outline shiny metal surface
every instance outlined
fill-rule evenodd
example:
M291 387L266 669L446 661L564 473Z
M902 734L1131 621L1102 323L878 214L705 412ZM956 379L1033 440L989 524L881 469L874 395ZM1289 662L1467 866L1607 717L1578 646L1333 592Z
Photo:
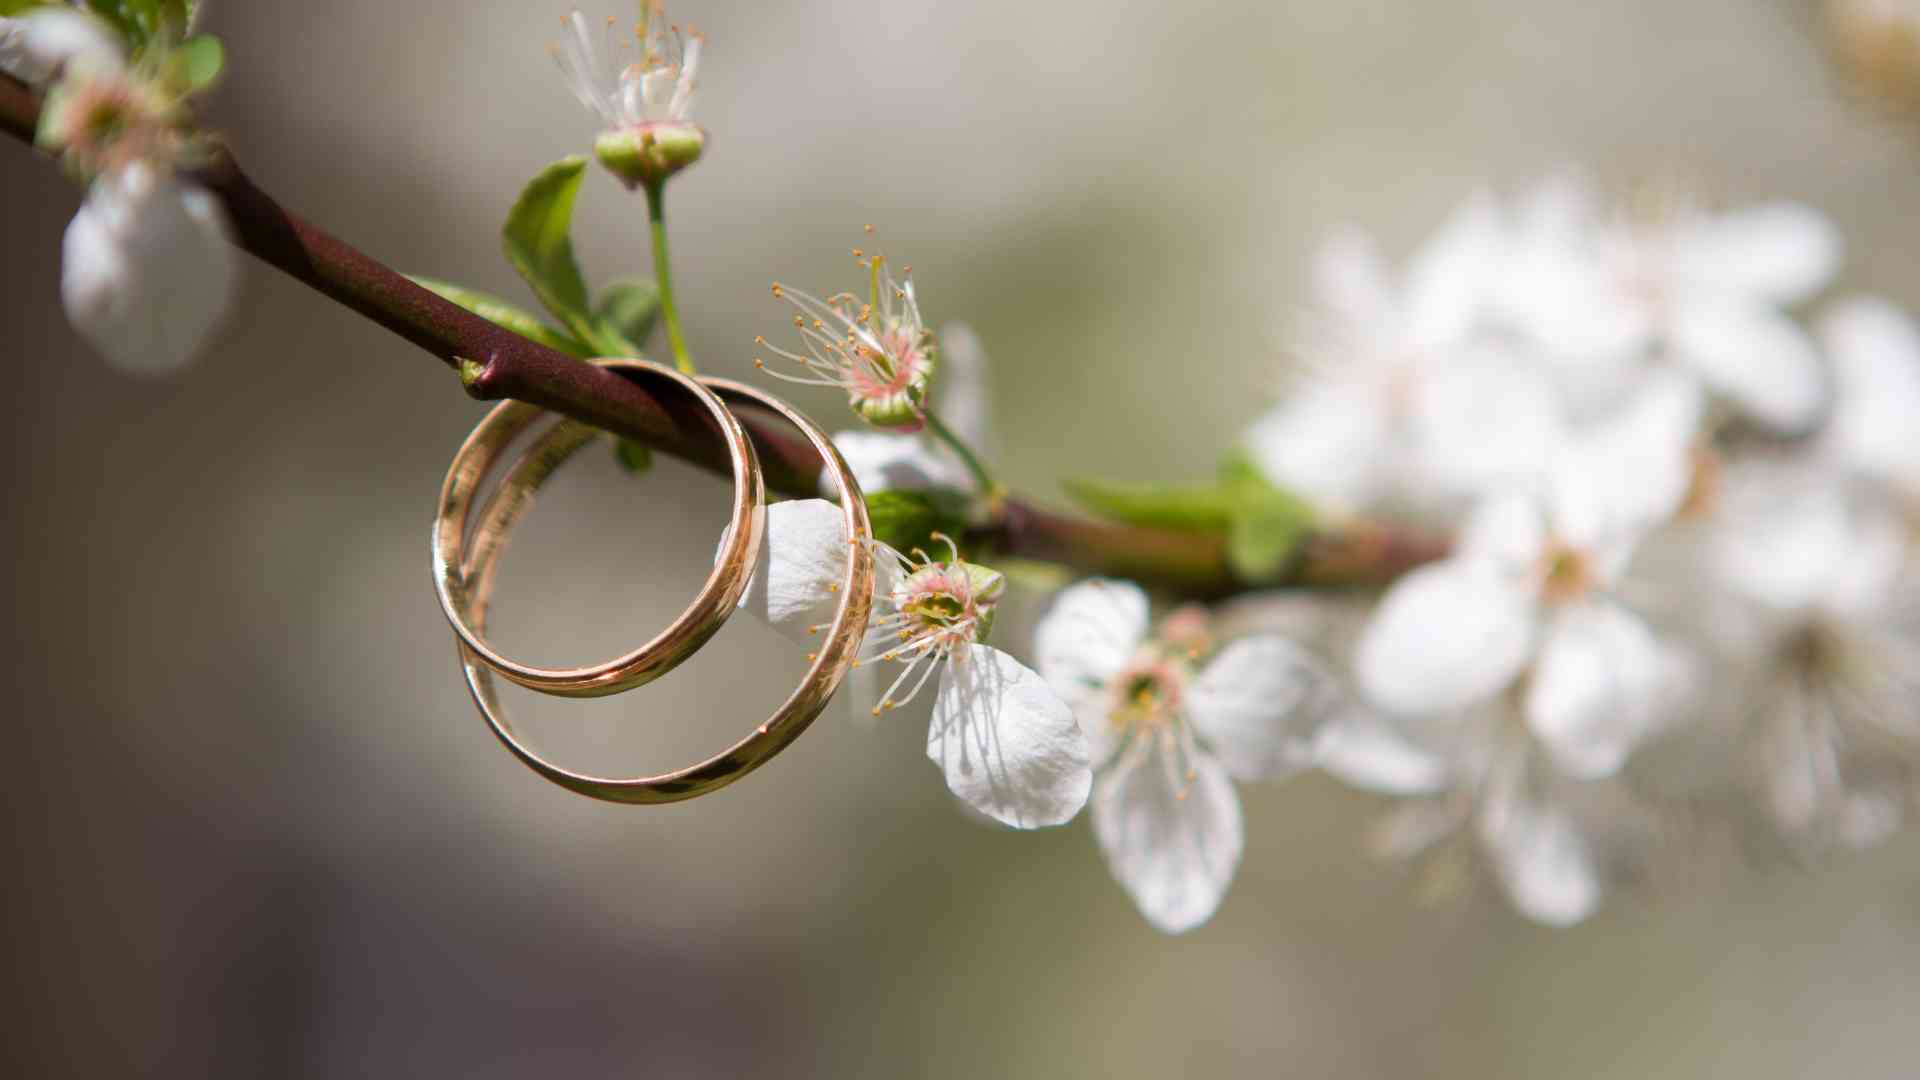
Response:
M518 522L535 487L570 454L599 433L571 421L557 426L534 451L544 459L531 467L539 479L510 489L504 483L489 505L497 524L469 536L468 530L478 489L514 440L547 413L542 408L510 401L488 412L456 453L444 483L433 530L432 558L435 585L442 609L464 646L489 667L521 686L559 696L590 697L622 692L660 677L698 650L734 612L756 566L764 523L764 489L754 448L739 423L718 397L694 379L666 366L635 358L595 361L626 376L668 380L697 398L714 418L731 458L734 481L730 523L714 568L694 600L676 620L647 643L623 655L595 665L561 669L539 667L508 659L485 642L463 563L472 560L471 545L491 564L512 525Z
M716 790L754 770L792 743L822 711L850 669L863 639L873 597L874 559L869 544L849 543L848 565L835 615L802 681L776 711L728 749L694 765L662 774L628 778L606 777L574 771L547 760L521 740L506 717L490 664L463 639L459 644L464 668L475 703L501 743L528 767L555 784L595 799L632 804L677 802ZM544 433L506 475L459 546L466 609L476 631L483 632L497 563L510 531L525 513L534 492L570 455L591 441L596 432L565 420ZM722 398L760 404L786 418L809 439L840 486L848 535L864 539L870 531L865 505L853 475L825 432L784 402L750 385L721 378L701 380ZM753 573L753 558L728 564L723 556L715 571L732 565L742 589ZM762 530L758 516L753 531L757 546ZM730 535L722 555L735 550Z

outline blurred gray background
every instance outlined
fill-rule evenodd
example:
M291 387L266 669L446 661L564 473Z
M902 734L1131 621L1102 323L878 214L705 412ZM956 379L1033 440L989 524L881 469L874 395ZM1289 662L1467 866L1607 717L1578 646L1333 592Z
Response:
M19 145L0 148L6 359L13 742L3 799L15 1076L1095 1075L1912 1077L1920 984L1920 841L1811 872L1718 873L1559 933L1528 926L1487 896L1436 908L1358 847L1377 803L1317 777L1245 791L1250 849L1233 892L1211 925L1178 940L1148 930L1104 870L1084 823L1032 836L989 831L955 812L921 750L924 707L867 730L839 706L769 768L715 797L657 809L601 806L545 785L500 752L471 710L427 578L427 525L447 458L481 411L428 356L256 264L216 348L183 376L148 382L113 373L74 338L57 305L59 239L79 193ZM915 272L930 318L972 321L995 359L1001 466L1016 487L1050 499L1064 473L1172 479L1201 473L1277 385L1276 331L1300 303L1305 255L1330 225L1359 222L1402 253L1476 187L1512 188L1557 166L1583 162L1611 181L1680 173L1721 198L1802 197L1833 213L1851 242L1847 282L1920 307L1920 127L1855 98L1832 69L1814 4L1793 0L1428 0L1141 5L844 0L776 5L714 0L673 10L711 35L697 113L712 135L709 158L673 186L673 234L690 338L709 371L746 373L754 335L784 326L769 280L842 288L864 222ZM392 264L527 298L498 253L496 226L524 178L593 134L545 53L563 9L557 2L215 3L233 65L209 112L264 188ZM672 463L634 482L597 452L563 474L505 564L499 638L537 660L600 658L650 635L691 595L724 521L724 487ZM741 619L686 668L646 690L589 705L513 697L533 736L566 760L602 770L659 768L719 749L773 708L802 668L790 645ZM580 255L599 280L644 266L642 205L596 172L581 199ZM840 415L833 398L799 396L820 417Z

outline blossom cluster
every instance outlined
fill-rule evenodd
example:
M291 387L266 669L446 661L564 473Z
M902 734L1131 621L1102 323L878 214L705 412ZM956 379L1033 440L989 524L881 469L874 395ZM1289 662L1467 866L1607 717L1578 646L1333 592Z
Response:
M1874 843L1902 824L1920 794L1920 703L1908 692L1920 669L1913 525L1920 487L1920 329L1889 301L1861 297L1811 305L1838 269L1839 235L1817 211L1786 202L1718 211L1674 199L1631 213L1610 211L1586 184L1562 177L1507 206L1479 198L1457 213L1396 279L1357 237L1330 242L1316 265L1317 308L1297 351L1312 364L1302 387L1248 432L1248 448L1276 481L1312 494L1330 514L1390 514L1454 527L1452 555L1398 580L1338 647L1363 718L1330 734L1320 763L1355 784L1412 800L1380 834L1385 849L1400 854L1475 852L1522 913L1554 925L1592 914L1611 883L1655 872L1661 838L1691 828L1704 805L1724 809L1735 832L1756 808L1771 842L1794 856Z
M1587 918L1614 883L1650 874L1664 847L1711 806L1795 856L1874 843L1902 824L1920 793L1920 605L1911 551L1920 495L1920 328L1884 299L1840 299L1801 315L1838 269L1838 232L1816 211L1787 203L1720 211L1681 202L1616 213L1581 181L1561 178L1508 205L1476 197L1395 275L1356 232L1333 237L1314 261L1315 302L1288 350L1299 362L1279 403L1243 435L1245 453L1274 485L1309 500L1323 529L1388 518L1454 536L1448 556L1408 573L1371 600L1298 596L1241 603L1224 619L1187 607L1153 619L1147 592L1122 580L1085 581L1057 593L1033 637L1034 668L981 643L1005 580L960 558L895 560L901 576L883 587L876 661L906 661L875 714L908 700L943 660L950 673L935 703L928 748L963 801L1010 826L1056 824L1088 801L1095 835L1114 873L1152 924L1176 932L1204 923L1222 901L1243 848L1244 823L1233 783L1314 768L1403 801L1374 837L1382 852L1424 859L1432 883L1495 882L1524 915L1557 926ZM781 291L799 307L807 364L862 405L863 372L904 315L846 298L824 303ZM936 439L901 429L838 436L868 490L977 489ZM772 596L801 592L823 601L848 543L824 501L776 507ZM977 356L937 396L913 398L915 413L984 395ZM818 630L818 613L789 602L786 624ZM978 353L970 332L955 328L953 353ZM934 348L911 304L912 340Z
M188 101L217 75L221 51L211 38L190 39L198 6L180 26L170 25L135 51L106 20L77 7L42 5L0 20L0 71L48 93L36 140L88 186L88 195L64 237L61 288L64 305L76 329L118 369L146 373L173 372L191 359L223 319L239 271L225 214L214 197L184 174L206 154L192 127Z

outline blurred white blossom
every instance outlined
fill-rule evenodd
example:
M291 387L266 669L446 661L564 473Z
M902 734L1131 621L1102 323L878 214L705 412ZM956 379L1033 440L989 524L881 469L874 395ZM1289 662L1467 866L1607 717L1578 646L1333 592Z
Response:
M236 254L228 239L225 213L210 192L166 174L147 162L136 161L96 179L64 238L61 291L66 310L76 329L118 369L143 373L166 373L189 362L225 314L238 271Z
M603 128L595 146L597 158L630 186L659 181L698 159L704 149L705 133L691 121L691 108L704 37L668 23L657 0L642 0L640 22L632 29L639 56L623 63L632 47L612 16L605 21L598 42L587 19L577 8L563 19L564 39L550 50L575 98L598 117Z
M1819 358L1809 334L1783 309L1813 295L1831 279L1838 265L1840 242L1834 226L1819 212L1795 203L1772 203L1712 214L1684 204L1637 216L1603 214L1574 181L1536 193L1515 232L1515 262L1502 280L1503 310L1549 361L1577 374L1588 391L1624 386L1649 365L1668 366L1687 373L1752 420L1777 431L1802 432L1816 420L1825 397Z
M86 200L71 222L64 238L61 291L66 310L76 330L120 370L144 373L166 373L187 364L223 318L239 271L223 208L209 192L185 178L181 171L200 152L179 90L158 76L159 63L127 64L117 37L96 19L70 10L47 9L30 13L6 24L8 69L51 79L36 141L59 155L70 170L90 183Z
M1297 348L1305 367L1300 387L1246 434L1247 449L1269 478L1335 510L1365 509L1386 500L1479 495L1489 487L1528 479L1559 435L1559 412L1551 386L1542 374L1480 331L1507 242L1496 211L1488 200L1474 200L1414 257L1402 280L1395 282L1370 244L1359 233L1341 233L1324 246L1313 265L1317 308Z
M1784 834L1801 846L1863 847L1879 841L1900 825L1920 794L1920 580L1915 574L1911 524L1875 493L1849 488L1834 475L1802 471L1766 477L1771 482L1744 486L1720 524L1714 554L1719 581L1751 604L1749 720L1736 735L1756 769L1767 807Z
M1213 651L1204 614L1192 609L1176 613L1150 635L1148 598L1136 585L1105 579L1079 583L1061 592L1036 629L1037 663L1050 684L1071 703L1090 744L1097 775L1091 805L1092 825L1109 867L1150 923L1172 934L1204 923L1217 909L1238 866L1245 843L1241 807L1232 781L1281 777L1308 763L1318 729L1338 704L1330 678L1305 652L1280 636L1244 637Z
M86 69L117 70L123 66L124 48L117 34L99 18L71 8L46 7L30 10L14 17L0 17L0 70L34 87L46 86L60 71Z
M1393 715L1443 718L1493 701L1526 672L1523 715L1534 734L1568 775L1599 778L1617 771L1634 744L1652 729L1681 662L1671 648L1616 597L1617 586L1637 542L1678 507L1692 470L1690 448L1699 408L1686 384L1668 380L1650 387L1617 416L1570 441L1544 497L1518 495L1490 498L1465 523L1452 557L1409 574L1388 591L1355 653L1358 682L1371 702Z

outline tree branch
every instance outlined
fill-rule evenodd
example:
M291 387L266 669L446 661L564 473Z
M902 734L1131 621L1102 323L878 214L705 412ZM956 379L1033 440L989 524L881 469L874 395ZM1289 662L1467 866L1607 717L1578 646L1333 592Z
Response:
M727 457L700 405L677 395L661 396L636 383L514 334L424 289L366 254L283 208L250 180L224 149L213 162L191 174L226 206L237 246L400 336L461 373L464 361L473 365L461 380L470 396L481 400L520 399L613 432L722 474L730 472ZM1228 568L1223 537L1205 533L1137 528L1062 516L1013 497L980 537L1010 555L1058 562L1090 573L1122 576L1187 595L1219 597L1244 587ZM1367 526L1353 532L1316 537L1305 546L1286 584L1379 584L1445 551L1444 541ZM740 416L756 443L770 490L807 497L817 493L820 465L811 447L768 416L747 410ZM0 128L32 144L42 103L40 96L16 80L0 74Z

